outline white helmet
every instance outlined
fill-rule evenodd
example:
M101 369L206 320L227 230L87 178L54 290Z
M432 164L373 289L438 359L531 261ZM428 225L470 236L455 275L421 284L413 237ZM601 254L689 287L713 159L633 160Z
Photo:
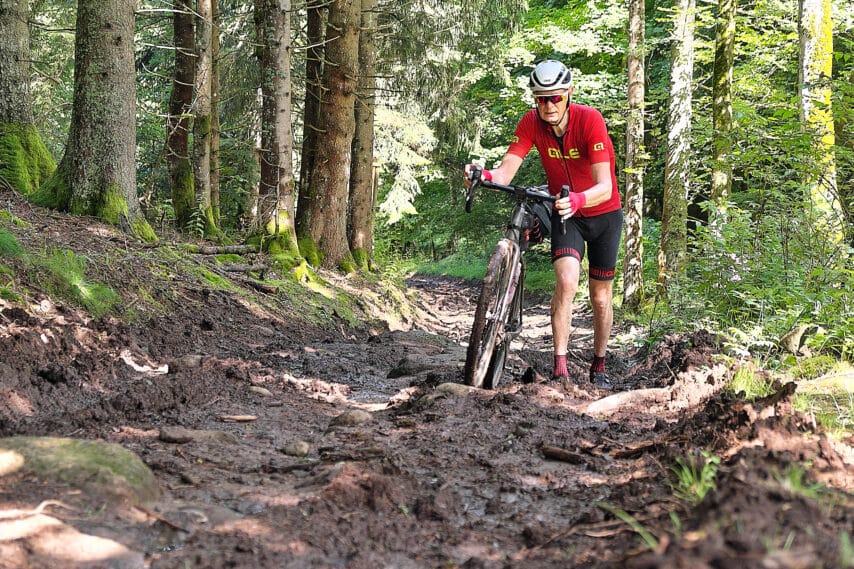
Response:
M542 91L548 91L560 89L568 89L572 83L572 77L571 73L564 64L556 60L544 60L536 65L530 76L529 86L531 90L535 92Z

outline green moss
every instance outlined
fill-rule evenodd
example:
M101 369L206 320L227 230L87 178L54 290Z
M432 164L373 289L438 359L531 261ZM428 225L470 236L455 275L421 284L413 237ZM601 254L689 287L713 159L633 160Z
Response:
M174 170L170 172L171 193L175 217L178 227L185 228L190 221L195 206L194 177L190 160L184 159L173 165Z
M297 254L280 253L282 254L271 254L271 260L275 269L283 274L287 273L296 267L304 263L302 257Z
M5 456L5 463L17 465L18 470L32 473L44 480L55 481L96 492L109 494L141 504L153 502L158 498L159 490L156 478L149 469L136 455L117 444L95 441L60 438L13 437L0 440L0 450Z
M44 283L51 293L83 306L91 314L96 317L103 316L113 311L120 299L119 295L110 287L100 283L89 281L86 277L86 260L72 251L56 249L48 257L34 259L34 265L48 272Z
M241 255L235 254L221 254L213 257L218 265L227 264L240 263L244 261L244 259Z
M45 146L40 135L34 126L9 123L0 123L0 176L8 180L15 189L23 194L28 195L39 189L45 181L49 178L56 168L55 161Z
M41 206L61 211L67 210L71 199L71 187L63 168L57 168L51 177L35 191L29 195L30 201Z
M797 367L793 369L793 373L796 378L802 380L807 379L813 379L825 374L834 368L836 364L836 359L828 355L819 355L817 356L805 358L799 362Z
M0 229L0 257L19 257L23 256L24 252L14 235L3 229Z
M347 254L342 260L339 264L339 268L343 273L349 274L357 272L357 266L351 254Z
M302 257L312 266L317 267L321 265L323 260L323 254L319 250L314 240L309 237L305 237L298 240L299 251Z
M370 256L367 250L363 248L358 248L351 251L353 258L354 262L360 271L367 272L371 270Z
M309 264L304 260L292 268L290 273L296 282L303 283L315 283L319 280L318 277Z
M146 242L151 243L157 242L158 238L153 229L145 218L140 214L137 218L132 221L131 226L134 235Z
M0 223L8 225L12 225L19 228L26 228L31 227L29 223L22 219L17 217L8 210L0 210Z

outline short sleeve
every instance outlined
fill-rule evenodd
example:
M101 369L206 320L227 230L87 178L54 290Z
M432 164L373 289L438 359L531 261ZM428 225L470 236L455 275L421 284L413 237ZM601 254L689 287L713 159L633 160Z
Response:
M612 143L608 134L604 118L598 110L592 109L588 114L588 119L584 129L585 133L585 142L590 163L611 162Z
M528 112L523 117L518 124L512 141L508 149L507 153L512 154L524 159L534 145L535 125L532 121L533 117L532 112Z

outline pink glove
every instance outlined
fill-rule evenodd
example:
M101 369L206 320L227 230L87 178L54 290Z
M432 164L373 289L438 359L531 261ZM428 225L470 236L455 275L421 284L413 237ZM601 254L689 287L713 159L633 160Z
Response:
M586 195L582 192L570 192L567 197L569 198L571 210L568 216L573 216L579 210L585 206L586 202ZM557 207L554 208L557 210Z

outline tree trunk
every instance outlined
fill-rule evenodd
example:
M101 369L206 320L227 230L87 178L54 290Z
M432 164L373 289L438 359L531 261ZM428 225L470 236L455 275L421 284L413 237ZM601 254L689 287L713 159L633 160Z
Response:
M221 228L220 169L220 102L219 98L220 82L220 32L221 24L220 17L219 0L212 0L211 9L211 130L210 165L211 211L214 225Z
M145 239L156 240L155 235L142 215L136 192L136 169L135 156L136 144L134 34L134 0L78 0L75 47L74 96L70 130L64 156L52 178L33 195L38 203L77 214L92 215Z
M212 83L211 42L211 0L196 0L196 48L195 109L193 127L193 166L197 215L202 217L192 222L196 225L192 230L202 232L207 236L215 235L217 231L211 207L211 189L210 182L211 160L211 87Z
M678 0L674 24L670 86L670 102L668 118L667 149L664 186L661 242L658 258L658 283L666 288L670 280L684 274L687 254L687 208L690 168L690 143L692 112L692 81L694 57L695 0Z
M355 129L354 108L358 74L358 49L361 0L333 0L329 5L325 64L322 83L324 95L319 111L319 129L323 134L323 144L317 145L309 185L305 193L308 221L305 234L300 234L302 255L314 264L319 261L325 267L352 271L353 267L346 233L353 134ZM304 249L302 240L303 236L309 238Z
M733 65L737 0L719 0L716 28L716 41L713 84L713 158L711 180L711 199L719 202L727 200L731 194L732 176L731 155L733 110L732 105Z
M324 51L324 32L327 8L326 3L320 0L308 0L307 7L306 40L309 47L306 54L306 82L304 104L302 141L296 227L298 236L308 233L310 209L308 205L307 193L318 140L319 111L322 98L322 82Z
M350 229L349 234L350 246L357 268L364 270L370 270L372 263L372 257L374 222L374 208L376 197L374 181L374 125L377 57L375 37L377 21L376 12L378 0L361 0L361 28L359 42L359 88L355 105L355 115L356 127L353 146L353 159L350 190L351 202Z
M173 206L177 226L181 230L186 230L195 209L195 199L192 163L189 153L189 135L195 77L195 60L194 15L190 5L184 0L176 0L173 4L173 30L175 54L172 86L167 123L167 135L166 150Z
M833 48L831 8L831 0L799 0L799 59L800 109L801 121L805 129L813 134L816 159L815 166L807 177L811 203L816 217L816 228L825 235L830 244L842 242L844 229L843 214L836 187L836 169L834 152L835 134L831 101L831 84L833 57Z
M28 194L38 189L56 168L53 158L47 150L34 125L29 84L30 39L28 25L28 0L0 0L0 178L21 193Z
M258 43L257 52L261 68L261 92L262 96L259 204L259 215L267 235L276 236L277 250L299 255L293 221L295 213L294 182L292 158L293 146L291 111L291 81L290 0L255 0L255 19Z
M629 109L626 128L626 153L625 166L626 170L625 211L624 304L627 308L634 309L640 306L643 299L643 199L644 193L643 180L645 159L644 140L644 120L645 74L644 61L645 39L645 9L644 0L629 0L629 41L627 62L628 82L628 103Z

